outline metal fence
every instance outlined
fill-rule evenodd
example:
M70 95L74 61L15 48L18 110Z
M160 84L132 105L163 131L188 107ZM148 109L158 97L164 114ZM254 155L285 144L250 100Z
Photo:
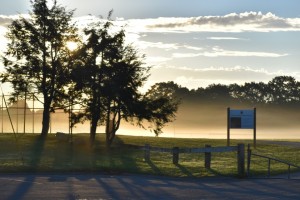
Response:
M291 167L298 170L300 169L300 166L299 166L287 161L266 155L259 154L257 153L253 153L251 149L249 144L248 143L247 154L247 175L250 176L251 174L251 167L254 159L252 158L254 157L261 158L260 162L264 161L263 160L267 161L267 165L263 166L260 167L265 168L266 168L267 173L267 177L270 178L271 176L271 161L274 161L275 163L279 163L287 166L287 178L290 179L291 175Z
M10 103L9 99L13 96L7 95L2 95L0 102L1 103L0 110L0 129L1 133L40 133L42 126L43 104L38 98L35 94L31 93L26 95L26 97L20 98L17 97L15 102ZM80 124L73 128L70 127L70 113L68 112L66 113L63 108L56 108L54 112L50 115L50 126L49 133L64 132L68 133L72 132L76 133L87 132L89 127L88 124ZM79 109L73 109L73 113L79 111ZM67 105L64 107L71 107L71 105Z

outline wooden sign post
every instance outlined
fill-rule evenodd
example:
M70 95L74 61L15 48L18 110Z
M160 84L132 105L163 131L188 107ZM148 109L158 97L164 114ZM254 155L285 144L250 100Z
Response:
M253 129L253 141L254 149L256 146L256 108L255 108L252 110L231 110L228 106L227 111L227 146L230 146L230 129Z

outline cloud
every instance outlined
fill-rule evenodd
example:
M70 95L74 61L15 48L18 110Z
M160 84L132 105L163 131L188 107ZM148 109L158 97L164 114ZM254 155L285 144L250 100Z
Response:
M19 17L27 18L30 16L27 14L21 14L19 15L0 15L0 26L4 27L8 27L11 23L12 21L21 18Z
M10 17L2 15L0 15L0 26L2 26L7 27L12 21L12 19Z
M130 32L140 33L143 32L180 32L178 33L187 32L232 32L255 31L259 32L280 31L300 31L300 18L285 18L279 17L272 13L268 13L264 14L260 12L245 12L243 13L232 13L222 16L214 16L182 17L166 17L142 19L132 19L126 20L123 18L116 18L115 23L120 26L126 26L126 29ZM74 20L77 21L80 27L85 26L90 22L101 20L99 17L93 16L84 16L80 17L75 17ZM8 15L10 16L0 15L0 26L7 26L13 19L17 19L20 15ZM26 14L20 16L26 17L30 16ZM218 39L217 37L210 39ZM226 38L228 39L234 39L236 38ZM227 39L225 38L218 38L221 39Z
M245 12L240 14L234 13L222 16L204 16L185 18L159 18L154 22L153 20L148 23L147 27L151 30L170 31L197 32L235 32L254 31L259 32L282 31L300 31L300 18L282 18L275 15L271 13L262 14L261 12Z
M153 42L143 41L141 40L136 44L139 49L155 48L167 50L165 51L175 50L179 50L177 49L184 50L182 49L188 50L192 50L196 51L203 50L203 48L189 45L183 44L185 45L181 45L178 43L169 43L157 42ZM136 37L130 41L136 41L140 38Z
M198 53L173 53L172 56L174 58L188 58L201 56L210 57L266 57L273 58L286 56L289 54L282 54L266 52L259 52L241 51L237 51L225 50L218 47L213 47L210 51L206 51Z
M150 57L146 57L146 63L151 64L161 64L172 59L173 58L158 56L154 56Z
M188 45L184 45L181 47L188 49L198 51L203 49L204 48L192 46Z
M139 41L138 45L139 49L156 48L164 49L168 51L169 50L175 50L179 48L180 47L179 44L175 43L171 43L155 42Z
M206 39L213 40L246 40L244 39L234 37L209 37Z
M172 56L174 58L190 58L194 57L203 56L203 53L173 53Z

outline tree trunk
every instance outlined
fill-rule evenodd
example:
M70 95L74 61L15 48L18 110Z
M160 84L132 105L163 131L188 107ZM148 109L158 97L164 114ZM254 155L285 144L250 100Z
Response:
M112 130L111 133L110 131L108 135L107 133L106 142L107 147L110 147L115 137L116 130Z
M90 134L90 140L91 144L93 144L95 140L97 126L97 122L93 117L91 121Z
M108 101L107 108L106 123L106 131L105 129L106 135L106 143L109 148L111 144L110 139L111 132L113 131L113 123L115 122L112 122L112 125L110 119L111 107L110 103L111 103L109 99Z
M48 133L50 125L50 105L49 101L45 100L43 114L42 124L42 128L41 137L44 138L48 135Z
M107 117L106 122L106 143L107 147L110 147L116 135L117 130L119 129L121 118L121 112L119 108L118 111L114 113L113 119L111 121L109 117ZM109 108L109 113L111 113L111 111Z
M91 144L93 144L95 140L96 133L98 122L100 118L100 114L96 113L92 115L91 123L90 132L90 140Z

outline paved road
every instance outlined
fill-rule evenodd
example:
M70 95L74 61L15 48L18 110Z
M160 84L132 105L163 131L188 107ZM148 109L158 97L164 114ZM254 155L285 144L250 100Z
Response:
M71 174L55 175L51 174L37 175L32 174L4 175L0 175L0 200L37 199L68 199L73 200L78 199L86 200L125 199L151 200L152 199L208 199L264 199L300 199L300 174L293 176L294 179L246 179L224 178L174 178L153 176L133 175L114 175L92 174L88 175L80 174Z

